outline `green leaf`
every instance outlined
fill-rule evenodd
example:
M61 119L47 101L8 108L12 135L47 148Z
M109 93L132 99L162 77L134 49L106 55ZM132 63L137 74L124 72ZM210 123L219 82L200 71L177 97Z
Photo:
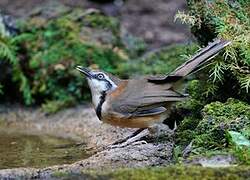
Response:
M237 146L245 146L250 147L250 141L244 136L240 133L235 131L228 131L228 132L231 137L231 141Z

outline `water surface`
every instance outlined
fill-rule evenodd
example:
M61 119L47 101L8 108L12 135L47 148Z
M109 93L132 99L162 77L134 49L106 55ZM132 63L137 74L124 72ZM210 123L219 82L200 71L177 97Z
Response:
M81 146L81 148L74 145L77 142L67 139L57 138L48 136L28 135L12 132L8 132L0 130L0 169L12 168L19 167L44 167L53 165L66 164L72 163L78 160L84 159L89 155L85 152Z

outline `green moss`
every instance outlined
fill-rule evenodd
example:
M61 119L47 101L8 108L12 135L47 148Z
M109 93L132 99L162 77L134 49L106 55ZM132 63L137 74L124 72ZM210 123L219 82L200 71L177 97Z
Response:
M118 170L111 172L112 171L107 171L103 173L93 172L89 173L87 172L83 172L83 176L85 173L90 174L89 179L114 179L118 180L122 179L122 180L126 179L135 180L146 179L150 180L163 179L185 179L189 180L194 179L226 179L244 179L249 177L250 175L249 173L250 171L249 167L245 166L234 167L224 168L205 168L197 166L169 166L167 167L160 167L137 169L124 169Z
M177 103L170 117L173 116L173 119L177 121L179 125L177 129L176 136L176 140L177 146L180 146L182 150L193 140L196 134L195 131L198 125L202 118L202 116L201 112L207 100L203 98L205 97L200 95L205 92L202 81L198 80L193 80L187 83L187 91L189 95L189 99L185 101Z
M98 14L91 14L84 17L84 20L83 20L86 25L96 28L109 29L116 32L118 29L119 31L119 23L117 19L112 17L107 16L103 16L103 15L96 13Z
M197 146L201 146L209 148L220 148L225 147L229 144L226 138L226 133L228 130L239 131L246 127L250 127L250 106L247 104L238 100L232 99L228 99L228 101L224 103L218 102L214 102L205 106L203 110L203 118L200 122L196 129L197 137L193 140Z
M248 147L234 147L230 152L237 158L240 164L249 165L250 165L250 148Z
M182 131L180 130L177 131L175 140L176 146L179 146L182 150L194 139L196 134L195 133L193 130L187 129Z
M223 153L228 153L233 154L239 159L240 163L249 164L249 149L239 148L232 143L228 137L228 131L236 131L241 133L245 135L249 138L248 134L250 126L250 107L247 103L231 98L224 103L220 102L213 102L204 106L201 117L197 116L193 113L185 118L181 123L176 133L176 146L179 146L182 150L192 141L193 151L192 149L193 154L201 154L205 155Z
M52 172L54 173L50 176L57 178L64 178L72 176L69 172L58 171L54 171L56 172Z
M179 129L180 129L180 131L188 129L191 130L195 130L197 127L200 121L200 119L192 117L186 117L182 122L182 123Z
M250 140L250 126L246 127L244 127L241 131L241 132L246 138Z
M233 99L228 99L228 101L224 103L218 102L214 102L209 104L204 107L203 111L204 115L203 116L203 120L202 120L197 128L197 132L207 132L208 130L212 130L212 128L219 128L219 127L224 130L227 129L237 131L239 131L246 127L250 126L250 106L246 103Z

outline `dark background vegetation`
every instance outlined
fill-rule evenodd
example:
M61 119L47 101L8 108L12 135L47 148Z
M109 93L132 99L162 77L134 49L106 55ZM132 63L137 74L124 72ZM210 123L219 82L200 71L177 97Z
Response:
M147 74L164 74L171 71L202 47L217 37L232 41L232 45L219 54L210 65L194 76L190 77L185 84L186 90L190 95L190 99L173 107L173 112L170 118L180 122L176 137L177 142L175 152L177 161L183 157L183 149L191 144L193 149L190 153L197 154L230 153L235 155L244 164L250 164L249 140L250 136L250 108L249 104L250 78L250 4L248 0L223 1L217 0L207 1L203 0L199 1L192 0L182 1L158 1L154 6L150 0L104 2L90 1L50 1L17 1L0 1L0 8L12 15L14 22L9 21L1 28L0 47L0 66L1 70L0 79L0 96L1 102L19 103L29 106L34 105L41 106L46 113L54 113L61 109L81 103L90 98L86 82L74 68L78 64L95 68L99 68L124 78ZM190 33L189 28L194 36Z

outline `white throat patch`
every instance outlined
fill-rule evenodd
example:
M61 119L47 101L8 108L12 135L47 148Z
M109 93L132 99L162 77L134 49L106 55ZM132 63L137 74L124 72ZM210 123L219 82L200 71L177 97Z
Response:
M87 79L88 81L89 86L91 91L92 97L92 103L93 103L95 108L97 108L98 105L101 99L101 97L103 94L103 92L109 91L109 92L114 90L118 87L117 86L109 77L105 75L105 78L108 82L104 81L102 81L95 79ZM108 89L107 84L109 82L111 85L110 89Z

